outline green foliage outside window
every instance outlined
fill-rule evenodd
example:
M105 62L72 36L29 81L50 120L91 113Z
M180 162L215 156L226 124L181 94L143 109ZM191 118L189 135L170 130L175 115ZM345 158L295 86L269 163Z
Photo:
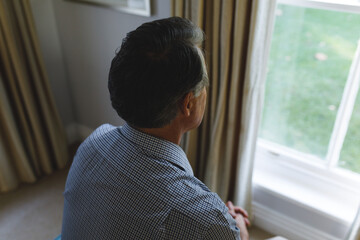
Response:
M282 5L278 5L268 67L263 115L260 131L260 137L315 156L325 159L338 110L350 68L360 36L360 14L347 13ZM350 124L340 157L339 166L360 173L360 97L357 98Z

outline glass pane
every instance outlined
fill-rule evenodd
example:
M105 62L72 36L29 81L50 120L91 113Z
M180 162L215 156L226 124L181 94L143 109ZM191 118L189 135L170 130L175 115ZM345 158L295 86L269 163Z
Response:
M353 171L359 173L360 173L360 98L358 94L350 123L340 156L339 166Z
M356 48L360 30L360 15L356 14L298 7L279 4L276 11L276 21L271 46L266 83L265 99L262 120L260 130L260 137L297 150L306 153L312 154L324 159L327 153L328 146L347 77Z

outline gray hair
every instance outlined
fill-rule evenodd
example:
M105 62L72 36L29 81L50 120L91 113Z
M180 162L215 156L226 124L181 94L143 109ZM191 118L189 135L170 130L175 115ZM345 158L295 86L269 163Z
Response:
M179 109L179 103L189 92L193 92L195 96L198 96L203 88L208 85L208 80L204 58L199 46L204 41L204 33L200 28L187 19L176 17L158 20L151 22L145 23L132 32L128 33L122 44L120 50L113 59L110 70L108 86L112 105L120 117L133 126L141 128L157 128L162 127L170 123L177 116Z
M202 51L198 48L198 52L201 58L203 71L202 74L202 80L193 88L191 90L194 94L195 97L197 97L201 94L200 93L204 87L208 87L209 85L209 81L206 66L204 56Z

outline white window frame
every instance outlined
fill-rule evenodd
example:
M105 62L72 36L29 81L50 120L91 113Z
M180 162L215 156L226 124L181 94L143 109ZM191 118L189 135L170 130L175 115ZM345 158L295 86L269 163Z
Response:
M328 152L326 159L328 163L328 168L332 168L336 166L339 160L340 154L346 135L351 118L354 106L359 89L360 83L360 37L359 39L357 49L349 72L347 81L345 86L344 91L336 119L335 124L329 145Z
M349 124L354 105L360 84L360 41L359 43L349 73L331 137L327 156L325 161L311 155L299 152L295 150L259 138L257 142L257 146L253 181L254 187L258 192L263 190L273 194L277 198L287 199L295 204L294 206L304 207L320 214L329 219L333 220L343 226L338 236L346 234L344 229L350 225L360 201L360 175L347 170L336 167ZM282 4L321 9L356 13L360 14L360 1L344 0L277 0L277 4ZM313 201L308 197L311 196L315 199L332 199L322 207L316 200ZM258 204L255 198L253 205L257 213ZM268 40L269 47L271 43L271 33ZM301 189L298 193L290 190ZM267 66L263 66L264 74ZM295 218L295 222L302 221ZM343 206L338 206L339 202Z
M360 39L359 37L358 45L356 50L354 56L342 96L336 118L334 127L331 136L325 161L328 168L336 167L338 163L341 150L344 142L351 118L354 106L359 89L360 81ZM282 4L298 6L326 10L333 10L343 12L348 12L360 14L360 1L355 2L353 1L346 1L341 2L334 0L327 0L329 1L321 0L278 0L277 3ZM310 160L314 161L314 157ZM350 5L351 2L354 5Z
M312 8L328 10L342 11L345 12L359 13L360 11L360 2L355 0L277 0L277 3L280 4L292 5L296 6Z

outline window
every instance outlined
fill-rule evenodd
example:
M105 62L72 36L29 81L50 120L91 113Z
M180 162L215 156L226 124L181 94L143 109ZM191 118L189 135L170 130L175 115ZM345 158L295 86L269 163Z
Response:
M265 99L262 122L260 129L260 138L277 144L285 149L287 148L305 159L318 162L329 167L340 167L360 174L360 97L355 98L358 94L360 78L360 14L356 13L281 4L277 5L275 25L271 46L266 83Z
M360 0L278 0L275 13L275 20L272 35L268 65L263 67L266 74L265 97L258 139L254 175L254 212L269 232L277 227L286 235L288 229L298 229L302 227L308 229L293 237L308 235L309 239L333 239L343 238L358 208L360 193L360 12ZM280 218L268 221L277 211ZM282 222L284 226L275 226L277 222ZM286 205L280 207L280 201ZM292 218L295 225L290 224Z

